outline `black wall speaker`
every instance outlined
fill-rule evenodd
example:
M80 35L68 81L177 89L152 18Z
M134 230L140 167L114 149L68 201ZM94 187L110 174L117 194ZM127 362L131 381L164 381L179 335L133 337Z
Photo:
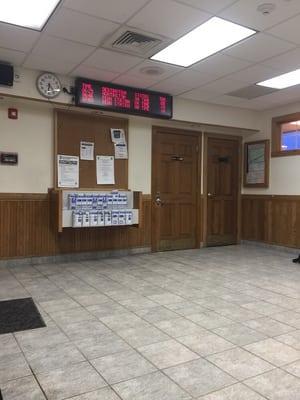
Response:
M14 76L14 69L12 65L4 64L0 63L0 85L7 86L13 86Z

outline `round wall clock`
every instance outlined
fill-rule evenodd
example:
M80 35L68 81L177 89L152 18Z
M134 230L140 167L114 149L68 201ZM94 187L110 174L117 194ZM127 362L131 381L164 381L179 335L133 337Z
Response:
M37 79L36 84L37 89L42 96L48 99L52 99L58 96L60 93L62 89L60 80L58 78L55 74L46 72L39 75Z

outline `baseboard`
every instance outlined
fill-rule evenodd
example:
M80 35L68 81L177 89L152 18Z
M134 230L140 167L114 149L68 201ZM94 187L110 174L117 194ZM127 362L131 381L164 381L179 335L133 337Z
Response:
M300 249L292 248L284 246L281 246L264 242L257 241L243 240L242 239L241 244L243 244L258 247L268 248L270 249L280 251L278 252L288 253L292 255L299 255L300 251Z
M55 264L60 263L73 262L77 262L91 260L97 260L107 258L127 256L128 255L146 254L151 252L151 247L138 247L136 248L125 249L117 250L110 250L95 252L75 253L65 254L61 254L54 256L39 257L35 257L12 259L8 259L0 260L0 267L29 266L38 265L51 263Z

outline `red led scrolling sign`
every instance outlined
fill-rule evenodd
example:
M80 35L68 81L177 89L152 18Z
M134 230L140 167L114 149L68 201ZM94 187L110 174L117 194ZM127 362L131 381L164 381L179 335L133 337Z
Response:
M75 102L77 106L99 109L105 109L110 111L154 117L168 119L172 118L172 96L166 94L140 89L118 85L116 85L109 83L78 78L75 84Z

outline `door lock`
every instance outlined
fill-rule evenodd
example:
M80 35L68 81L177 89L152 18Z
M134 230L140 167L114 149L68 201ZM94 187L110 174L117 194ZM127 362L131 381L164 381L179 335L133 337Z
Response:
M160 197L160 193L159 192L156 194L155 201L156 205L158 206L162 206L163 204L163 203Z

